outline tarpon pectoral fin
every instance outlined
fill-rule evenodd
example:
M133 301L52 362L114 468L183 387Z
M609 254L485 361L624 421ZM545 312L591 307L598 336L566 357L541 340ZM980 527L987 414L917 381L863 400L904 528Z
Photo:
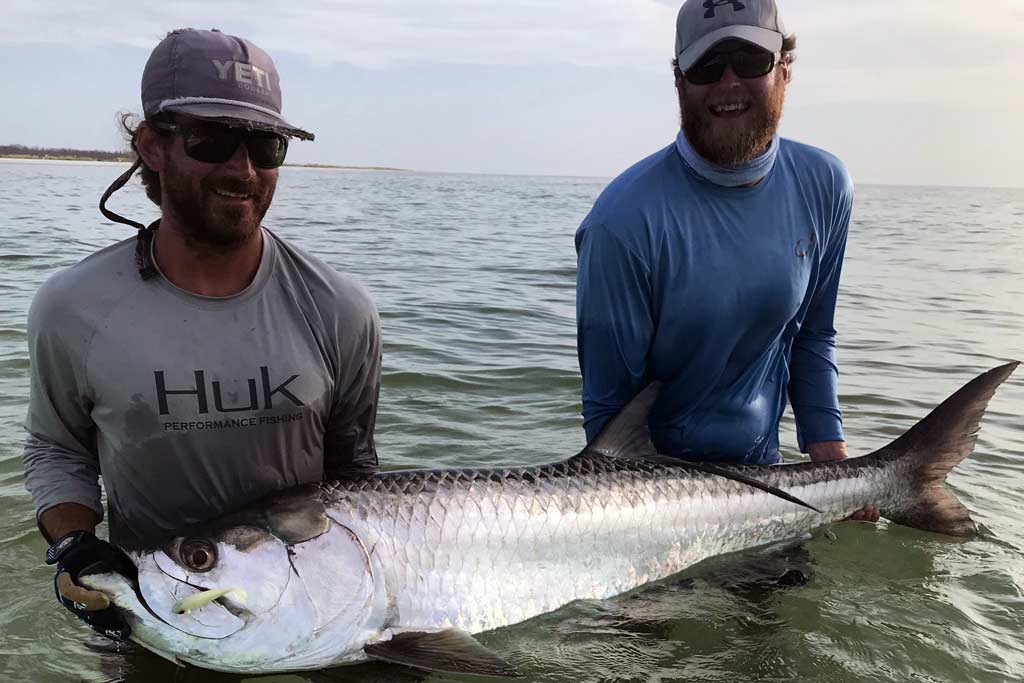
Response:
M450 629L438 632L405 632L394 635L390 640L365 646L364 651L370 658L436 672L457 674L461 673L495 677L515 677L519 675L511 665L464 632L454 629Z

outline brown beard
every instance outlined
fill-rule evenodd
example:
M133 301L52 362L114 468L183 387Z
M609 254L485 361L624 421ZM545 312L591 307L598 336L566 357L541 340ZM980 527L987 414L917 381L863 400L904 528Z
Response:
M782 114L786 86L782 81L774 87L766 99L753 101L748 115L749 119L743 128L725 133L716 133L713 126L714 116L702 102L687 106L686 93L687 83L683 79L677 86L683 129L687 139L701 157L717 165L731 168L751 161L766 151L777 131Z
M228 253L236 250L258 234L262 220L270 206L276 186L276 180L268 182L258 175L250 183L227 177L208 176L200 181L197 188L190 175L180 170L170 158L161 175L162 187L162 208L174 214L186 242L193 248L221 253ZM215 187L237 193L256 194L255 206L246 205L235 207L215 206L212 195Z

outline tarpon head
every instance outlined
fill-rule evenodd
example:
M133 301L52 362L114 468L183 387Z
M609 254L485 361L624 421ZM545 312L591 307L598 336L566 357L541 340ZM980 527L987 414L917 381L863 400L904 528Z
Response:
M123 611L133 630L132 640L171 660L217 670L242 673L298 670L363 659L362 647L370 633L375 601L374 574L366 547L352 531L328 518L315 487L305 487L160 542L160 546L126 551L139 570L135 580L116 574L82 575L82 583L109 596L116 607Z

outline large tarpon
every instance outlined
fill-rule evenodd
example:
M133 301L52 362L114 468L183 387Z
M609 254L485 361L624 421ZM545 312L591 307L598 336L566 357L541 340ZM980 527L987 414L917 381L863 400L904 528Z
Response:
M260 673L309 669L380 659L432 670L512 676L512 667L471 638L471 634L513 624L577 600L607 598L668 576L712 556L800 538L871 504L896 523L955 536L971 536L976 530L968 512L944 484L947 473L973 450L980 420L993 393L1018 364L998 367L969 383L892 444L869 455L832 463L712 469L659 458L651 445L646 423L657 388L648 388L629 404L583 452L565 461L542 466L386 472L356 481L304 487L281 494L149 549L127 549L139 572L135 577L106 574L82 576L83 583L108 595L131 623L134 641L173 661L227 672Z

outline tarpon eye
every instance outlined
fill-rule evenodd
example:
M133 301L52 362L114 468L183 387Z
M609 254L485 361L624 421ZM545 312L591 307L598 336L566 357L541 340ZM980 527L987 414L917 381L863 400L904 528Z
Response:
M212 543L203 539L187 539L180 544L179 553L181 561L188 569L198 572L210 571L215 565L217 560L216 549Z

